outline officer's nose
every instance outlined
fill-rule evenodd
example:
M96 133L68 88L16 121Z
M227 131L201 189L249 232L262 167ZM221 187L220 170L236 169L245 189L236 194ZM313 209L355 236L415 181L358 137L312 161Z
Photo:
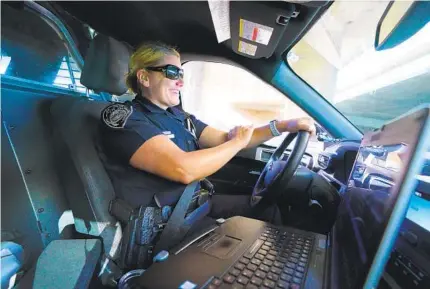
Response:
M176 82L176 86L179 87L183 87L184 83L184 80L182 79L178 79Z

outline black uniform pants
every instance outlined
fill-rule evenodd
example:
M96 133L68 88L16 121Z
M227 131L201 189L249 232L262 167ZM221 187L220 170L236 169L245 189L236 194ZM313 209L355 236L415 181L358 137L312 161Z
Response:
M250 195L227 195L217 194L212 197L212 209L209 217L216 218L227 218L235 216L242 216L257 219L275 224L276 225L282 225L282 222L280 212L278 208L275 204L268 208L263 211L258 211L250 206Z

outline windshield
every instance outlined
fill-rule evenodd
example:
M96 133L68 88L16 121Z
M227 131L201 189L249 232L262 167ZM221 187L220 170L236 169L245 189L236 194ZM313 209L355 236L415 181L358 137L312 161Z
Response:
M290 67L305 81L333 105L362 132L379 128L382 124L399 116L418 105L430 102L430 22L411 38L394 48L382 51L374 51L374 40L378 22L389 2L385 1L344 1L333 3L322 17L292 49L287 55L287 61Z

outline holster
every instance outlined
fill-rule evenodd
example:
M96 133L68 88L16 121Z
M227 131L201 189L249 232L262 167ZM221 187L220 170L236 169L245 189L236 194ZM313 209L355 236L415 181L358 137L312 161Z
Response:
M175 206L173 211L166 206L162 208L155 206L144 206L134 209L126 202L120 199L115 199L110 202L109 210L110 214L117 218L124 226L119 263L118 265L124 270L145 269L152 264L153 256L161 250L168 250L184 237L191 226L200 220L210 212L211 204L211 197L213 193L213 185L208 181L201 185L206 189L194 191L197 186L197 182L188 185ZM162 232L167 227L167 232Z

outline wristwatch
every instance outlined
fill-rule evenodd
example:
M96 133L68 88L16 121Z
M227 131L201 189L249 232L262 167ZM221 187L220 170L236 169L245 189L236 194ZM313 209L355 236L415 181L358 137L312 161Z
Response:
M276 126L277 120L273 120L269 122L269 127L273 136L280 136L281 134L281 133L277 128Z

